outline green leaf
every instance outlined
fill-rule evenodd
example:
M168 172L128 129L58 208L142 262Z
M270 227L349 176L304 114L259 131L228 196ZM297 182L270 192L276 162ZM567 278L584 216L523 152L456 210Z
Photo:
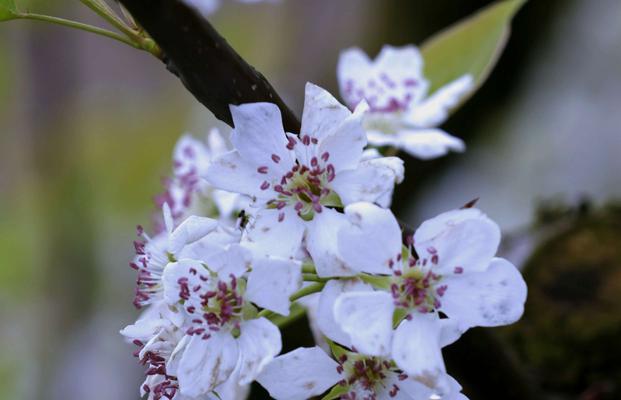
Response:
M371 285L375 288L389 290L392 282L391 277L387 276L374 275L364 274L357 275L362 281Z
M348 388L346 386L342 386L338 384L334 386L330 392L324 396L321 400L332 400L339 399L348 392Z
M396 329L403 319L408 315L408 311L402 308L399 308L394 311L393 316L393 328Z
M18 12L14 0L0 0L0 21L4 21L14 19L18 17Z
M488 77L504 48L510 34L510 23L513 17L527 0L506 0L496 2L480 10L474 14L456 23L431 37L422 44L421 49L425 64L425 76L430 82L430 93L465 74L472 74L474 81L474 86L468 97L478 89Z
M325 339L326 341L329 345L331 351L335 359L338 360L344 355L346 356L349 352L344 348L340 346L332 341L326 338Z

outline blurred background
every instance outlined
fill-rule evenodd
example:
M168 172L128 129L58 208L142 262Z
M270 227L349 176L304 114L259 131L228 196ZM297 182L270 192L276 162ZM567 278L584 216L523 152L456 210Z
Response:
M154 195L161 190L161 179L170 172L172 146L186 130L201 138L216 121L156 59L124 45L86 33L35 22L15 21L0 24L0 381L0 399L55 399L71 400L136 399L143 373L117 331L138 316L131 304L135 275L127 266L137 223L149 225ZM512 35L501 59L484 87L445 124L446 130L465 139L469 151L426 163L408 159L407 179L398 189L394 205L400 217L415 227L422 220L480 197L479 206L501 225L506 235L504 254L526 270L531 295L524 321L512 328L496 330L493 338L507 354L478 344L476 331L459 346L447 351L448 363L473 399L510 398L493 391L505 383L533 388L529 397L592 400L621 398L621 320L621 214L614 202L621 197L621 3L617 0L531 0L515 18ZM356 44L374 56L384 44L420 43L428 36L491 2L482 0L284 0L275 4L243 5L229 0L211 21L248 62L264 73L294 110L300 113L305 81L312 81L337 93L335 70L339 50ZM98 18L75 0L28 1L30 10L100 24ZM518 371L516 377L491 378L495 371Z

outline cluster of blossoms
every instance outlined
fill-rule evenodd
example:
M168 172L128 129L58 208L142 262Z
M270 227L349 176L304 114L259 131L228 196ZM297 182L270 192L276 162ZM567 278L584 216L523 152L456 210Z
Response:
M374 62L357 49L344 51L337 70L345 106L320 87L307 83L300 134L284 131L279 107L267 102L230 106L235 127L228 141L213 130L205 143L183 136L174 151L174 173L157 201L162 210L162 226L152 238L139 229L140 239L135 242L136 257L130 265L138 272L134 305L145 310L138 320L120 332L138 347L134 354L147 369L140 393L150 400L245 399L251 382L257 381L277 400L301 400L324 394L324 399L440 399L453 400L466 399L459 384L446 372L441 350L473 326L493 327L513 323L521 317L527 288L518 270L507 260L495 257L500 241L500 228L475 207L453 210L431 218L405 239L398 221L389 209L394 186L404 180L403 160L381 155L386 147L398 148L423 159L444 155L448 150L464 150L463 142L436 128L472 86L472 79L466 75L427 97L428 83L422 74L422 61L416 47L385 47ZM294 317L292 305L306 308L316 335L317 346L280 355L282 344L278 321Z

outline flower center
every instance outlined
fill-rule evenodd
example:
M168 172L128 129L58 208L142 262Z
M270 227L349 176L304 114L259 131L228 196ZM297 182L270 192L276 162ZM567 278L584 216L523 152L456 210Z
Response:
M166 363L174 347L171 347L172 342L165 340L161 340L159 344L151 347L158 350L153 350L143 351L145 344L136 338L133 342L138 348L133 354L135 357L140 358L140 364L147 367L145 374L147 378L141 389L146 394L150 394L153 400L159 400L163 398L173 399L179 389L177 377L167 374Z
M266 180L260 185L261 191L271 189L276 196L267 202L268 208L281 210L287 207L293 207L299 217L307 221L312 220L316 212L320 214L325 206L341 206L341 202L337 193L330 189L329 185L334 179L336 175L335 167L330 161L330 156L329 152L324 152L319 156L313 156L310 160L308 165L303 164L298 161L292 168L278 179L271 183ZM295 145L312 146L314 151L319 140L306 135L297 140L290 137L287 148L292 150ZM261 166L256 170L262 174L267 174L270 166ZM280 156L272 154L271 160L276 164L280 164ZM279 221L284 220L285 215L283 211L279 215Z
M449 286L441 284L442 276L434 273L432 267L438 263L438 257L437 252L433 247L427 250L432 257L420 260L416 259L409 248L405 255L399 254L395 259L403 265L403 269L394 269L392 282L390 287L395 306L406 311L416 310L422 313L427 313L436 310L441 307L441 299ZM389 264L391 267L395 265L394 261L390 259Z
M344 91L344 96L357 105L361 100L366 100L372 112L383 113L389 113L407 110L415 98L416 94L422 90L421 82L414 76L399 79L384 72L375 74L366 81L356 81L351 79L345 80Z
M371 357L349 352L348 355L343 355L339 360L340 365L336 368L338 373L345 374L346 378L339 382L340 385L349 387L349 391L340 398L347 400L375 400L378 393L383 391L388 390L390 397L395 397L400 389L398 385L394 384L389 389L386 385L386 379L391 375L397 375L400 381L407 379L407 375L402 373L391 361L378 357Z
M244 307L243 290L235 276L231 275L228 281L221 280L213 274L201 274L194 267L189 270L191 276L178 278L179 290L179 296L184 302L185 309L192 317L191 321L192 325L187 329L186 334L191 335L201 335L204 340L209 339L212 333L224 329L230 329L234 336L238 336Z

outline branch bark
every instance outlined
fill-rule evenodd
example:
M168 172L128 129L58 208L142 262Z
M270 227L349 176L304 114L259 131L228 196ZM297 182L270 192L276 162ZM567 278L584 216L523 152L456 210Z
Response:
M245 61L237 53L200 13L180 0L119 0L164 51L164 61L171 72L178 76L186 88L219 119L233 127L229 106L252 102L270 102L276 104L281 110L285 131L299 134L300 126L299 119L287 106L264 76Z

